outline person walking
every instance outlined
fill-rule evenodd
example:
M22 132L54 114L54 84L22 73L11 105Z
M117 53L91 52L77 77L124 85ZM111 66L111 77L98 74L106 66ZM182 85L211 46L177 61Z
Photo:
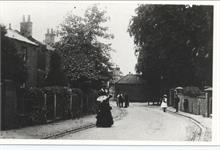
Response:
M165 94L164 93L161 104L161 108L163 109L163 112L166 112L167 106L167 95Z
M177 92L175 95L175 104L176 112L178 112L179 104L180 99L179 98Z
M129 105L129 101L127 93L124 94L125 107L126 109Z
M98 111L96 118L97 118L96 125L98 127L111 127L113 124L113 118L111 112L112 107L110 106L109 101L109 99L113 96L109 95L106 99L101 102L99 106Z
M188 99L184 99L184 103L183 104L185 113L186 112L188 112Z
M119 106L120 108L123 107L123 103L124 99L122 93L119 95Z
M117 107L120 107L119 104L120 106L119 102L120 92L118 95L117 93L116 102Z

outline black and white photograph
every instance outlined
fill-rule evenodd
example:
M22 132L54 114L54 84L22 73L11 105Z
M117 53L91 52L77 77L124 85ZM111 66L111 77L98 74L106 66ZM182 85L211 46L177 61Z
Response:
M213 94L216 89L213 78L214 36L214 15L215 5L211 3L192 3L188 2L170 3L157 3L141 1L123 1L119 2L99 1L12 1L0 1L1 52L1 88L0 111L0 139L4 144L4 140L11 139L15 140L28 139L45 141L50 140L55 143L59 141L65 142L84 141L115 141L120 143L120 141L163 142L173 143L178 142L187 142L212 144L219 137L213 136L218 131L216 122L217 117L213 109L219 99L214 99Z

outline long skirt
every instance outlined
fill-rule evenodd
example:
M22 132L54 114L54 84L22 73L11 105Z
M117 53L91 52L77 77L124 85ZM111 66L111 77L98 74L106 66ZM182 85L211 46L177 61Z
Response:
M108 111L104 112L100 111L100 113L99 111L96 118L97 118L96 126L99 127L111 127L113 124L113 118L111 112L112 111Z
M161 104L161 108L167 108L167 103L163 102Z

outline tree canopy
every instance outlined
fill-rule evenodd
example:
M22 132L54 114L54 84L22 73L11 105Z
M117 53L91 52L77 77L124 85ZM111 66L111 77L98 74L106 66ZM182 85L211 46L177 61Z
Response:
M213 25L213 6L166 5L139 5L136 9L136 15L131 18L128 30L129 34L134 37L134 42L137 47L136 52L138 55L138 62L136 66L136 70L138 73L142 73L143 77L148 81L148 85L152 87L152 91L158 90L162 87L166 89L177 86L187 86L192 85L201 87L205 85L212 85L212 59Z
M104 27L103 24L109 19L105 15L106 11L100 10L95 4L93 7L89 7L85 12L84 17L77 16L71 13L67 15L64 21L61 25L61 40L56 44L56 48L60 53L63 58L64 67L66 72L67 77L70 82L93 81L99 81L108 80L111 76L112 65L109 60L110 60L110 53L109 53L112 49L110 44L106 44L103 39L112 39L113 35L108 33L108 27Z

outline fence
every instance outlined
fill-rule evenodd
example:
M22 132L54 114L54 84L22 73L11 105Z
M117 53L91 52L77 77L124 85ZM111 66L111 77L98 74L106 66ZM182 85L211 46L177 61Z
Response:
M212 95L210 93L204 92L201 96L193 97L188 96L181 93L178 94L180 101L178 105L179 105L179 109L182 111L190 113L197 115L202 115L208 117L212 114ZM170 90L170 94L168 103L170 107L171 106L175 107L175 103L173 90Z
M64 87L48 87L43 89L35 88L27 91L20 95L18 104L19 103L18 111L20 118L19 126L21 127L29 125L41 124L51 122L58 120L72 118L78 118L83 115L96 112L96 101L97 95L95 90L82 91L79 89L72 89Z

